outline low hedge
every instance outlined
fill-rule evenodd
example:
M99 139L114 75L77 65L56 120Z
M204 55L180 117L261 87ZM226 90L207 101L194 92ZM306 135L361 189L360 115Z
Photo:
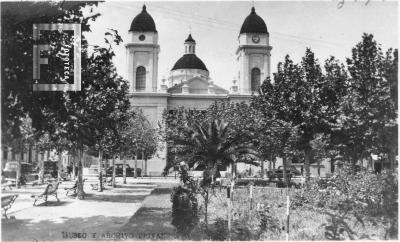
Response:
M266 186L270 186L271 184L271 182L267 180L255 179L238 179L235 183L236 186L247 186L251 183L255 186L261 186L265 187Z

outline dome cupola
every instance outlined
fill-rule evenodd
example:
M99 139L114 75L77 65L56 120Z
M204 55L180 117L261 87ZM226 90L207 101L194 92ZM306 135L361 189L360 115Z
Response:
M253 8L252 6L250 15L248 15L242 25L240 32L240 34L247 33L267 34L268 34L267 26L266 25L264 21L260 16L256 14L254 6Z
M205 65L200 58L199 58L194 54L185 54L176 62L172 69L172 70L183 69L196 69L208 71L208 70Z
M208 71L205 65L200 58L198 58L195 54L195 49L196 43L190 33L188 37L185 41L185 53L175 64L172 69L172 70L183 69L196 69Z
M146 7L147 6L143 5L142 12L135 17L132 22L129 31L144 32L157 32L154 20L153 19L150 14L146 11Z
M190 33L187 39L186 39L184 44L185 46L185 54L195 54L195 49L196 43L194 39L192 37Z

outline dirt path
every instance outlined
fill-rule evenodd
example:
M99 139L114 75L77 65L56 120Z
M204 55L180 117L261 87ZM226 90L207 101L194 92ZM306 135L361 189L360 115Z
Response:
M165 184L152 191L151 195L149 196L143 201L142 206L128 222L121 229L122 233L127 233L134 240L176 240L175 228L171 224L171 209L172 205L170 201L171 188L175 185L173 184Z

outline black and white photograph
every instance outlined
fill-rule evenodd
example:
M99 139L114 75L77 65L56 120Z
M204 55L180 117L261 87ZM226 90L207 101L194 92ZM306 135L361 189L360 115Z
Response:
M133 0L65 1L1 0L0 56L1 88L1 241L261 241L398 240L398 93L399 1L382 0L272 1L265 0L229 1L143 1Z

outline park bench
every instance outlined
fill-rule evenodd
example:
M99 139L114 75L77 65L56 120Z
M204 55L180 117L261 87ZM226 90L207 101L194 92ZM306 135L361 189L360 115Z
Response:
M12 190L12 187L15 186L16 186L16 182L15 182L16 180L15 179L3 178L2 179L2 184L1 182L2 190L5 190L7 188L10 190Z
M46 203L49 196L55 196L58 202L60 201L57 196L57 193L59 185L62 182L52 182L54 183L49 183L46 187L43 193L37 196L33 196L35 199L33 206L36 206L36 202L40 199L44 200L45 204Z
M73 192L72 196L73 195L77 194L77 191L79 180L77 179L74 184L71 188L64 188L67 192L66 191L66 195L67 197L69 192ZM82 183L83 186L84 182L88 179L83 179L82 181L83 185Z
M6 219L8 219L7 214L7 210L9 210L12 206L18 196L18 195L14 194L16 195L8 195L1 198L2 204L2 208L4 211L4 215Z

